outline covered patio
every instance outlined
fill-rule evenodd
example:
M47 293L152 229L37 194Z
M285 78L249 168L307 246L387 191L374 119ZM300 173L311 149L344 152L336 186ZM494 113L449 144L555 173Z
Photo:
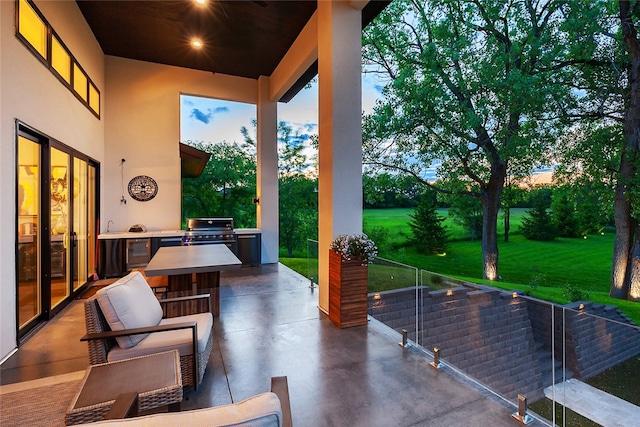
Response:
M133 224L143 224L152 232L181 229L180 95L187 94L256 105L257 135L257 226L262 232L261 264L278 263L279 229L277 130L278 103L291 99L312 77L318 75L319 139L319 308L328 313L328 246L334 235L361 232L361 31L390 1L322 1L282 2L274 1L144 2L22 1L1 3L0 16L2 23L1 136L3 152L11 153L0 160L7 177L0 189L2 199L22 201L18 172L25 168L18 147L19 137L32 142L48 156L51 144L62 147L68 155L89 163L95 172L92 207L88 208L87 232L78 232L72 220L55 231L45 209L50 200L44 192L45 212L23 225L25 214L34 215L18 205L6 210L1 223L4 238L0 244L0 271L6 279L0 286L1 310L0 361L10 355L33 326L54 317L95 273L95 250L85 250L87 265L82 272L68 271L72 256L68 250L60 255L66 260L55 273L64 278L62 302L53 299L51 265L38 263L36 272L28 276L41 293L27 314L19 314L18 294L21 262L16 253L24 235L44 239L36 244L39 259L50 259L55 238L65 243L72 236L88 243L107 231L125 231ZM157 183L157 196L145 202L125 200L126 185L135 176L148 176ZM21 7L36 21L36 46L43 39L40 51L21 33L16 18ZM48 55L53 39L73 70L67 82ZM90 96L74 86L76 75L84 77ZM200 51L193 51L190 36L200 32Z
M414 348L398 346L401 336L372 318L367 326L345 329L337 329L317 307L318 290L309 288L309 281L281 264L223 272L221 290L221 316L215 320L215 343L202 386L197 392L191 391L182 405L182 411L235 402L268 390L270 377L284 375L288 377L293 424L299 426L436 426L469 425L513 426L513 407L447 368L437 371L429 365L430 359ZM83 299L72 301L63 313L40 330L2 366L1 376L3 388L8 384L81 371L88 365L87 345L79 341L84 332Z

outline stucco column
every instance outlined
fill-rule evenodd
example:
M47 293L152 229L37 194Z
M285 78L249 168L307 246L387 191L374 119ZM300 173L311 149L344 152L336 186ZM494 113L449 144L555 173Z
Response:
M351 7L349 1L318 1L318 20L319 134L319 308L326 312L329 308L328 283L329 246L332 239L339 234L361 233L362 227L362 165L361 94L361 11Z
M262 238L261 257L262 263L278 263L279 230L278 171L277 140L277 103L270 100L270 79L262 75L258 80L257 128L257 197L259 201L257 208L257 227L262 230Z

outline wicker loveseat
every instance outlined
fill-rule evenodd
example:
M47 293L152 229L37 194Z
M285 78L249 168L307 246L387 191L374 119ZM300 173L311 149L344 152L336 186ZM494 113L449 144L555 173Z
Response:
M158 300L140 272L135 271L99 291L85 302L85 317L87 334L81 339L88 342L90 364L96 364L119 360L175 349L179 350L183 386L193 385L196 390L203 377L212 348L213 332L213 316L210 311L195 313L189 311L202 305L193 303L197 299L209 300L209 294L204 294L187 297ZM166 313L185 313L179 317L166 317ZM167 307L176 304L182 307Z

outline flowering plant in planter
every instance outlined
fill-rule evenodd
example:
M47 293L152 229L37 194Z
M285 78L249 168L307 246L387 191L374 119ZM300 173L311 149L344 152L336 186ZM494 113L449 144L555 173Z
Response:
M372 240L365 234L358 234L346 235L339 235L330 243L330 249L341 255L343 260L351 260L353 259L362 261L364 263L372 263L374 258L378 253L378 249Z

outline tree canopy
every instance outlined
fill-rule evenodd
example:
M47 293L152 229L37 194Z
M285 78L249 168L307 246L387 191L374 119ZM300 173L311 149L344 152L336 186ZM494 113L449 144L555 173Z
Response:
M187 143L201 150L212 154L201 175L196 178L183 178L182 182L183 202L182 210L183 220L190 217L216 216L233 217L235 227L255 227L256 221L255 206L250 202L256 193L256 158L250 147L228 142L214 143L195 142L187 141Z
M547 156L561 131L573 120L590 115L605 115L609 106L589 90L606 57L608 39L598 37L607 26L605 1L587 0L545 1L525 0L396 0L389 5L365 31L363 38L364 56L369 68L385 76L384 98L376 105L374 113L363 117L365 162L376 167L399 170L443 191L438 183L457 182L458 192L481 200L483 211L482 245L484 277L498 279L497 219L501 195L507 175L517 177L529 174L533 168L553 161ZM441 160L437 183L426 181L424 172L437 160Z

